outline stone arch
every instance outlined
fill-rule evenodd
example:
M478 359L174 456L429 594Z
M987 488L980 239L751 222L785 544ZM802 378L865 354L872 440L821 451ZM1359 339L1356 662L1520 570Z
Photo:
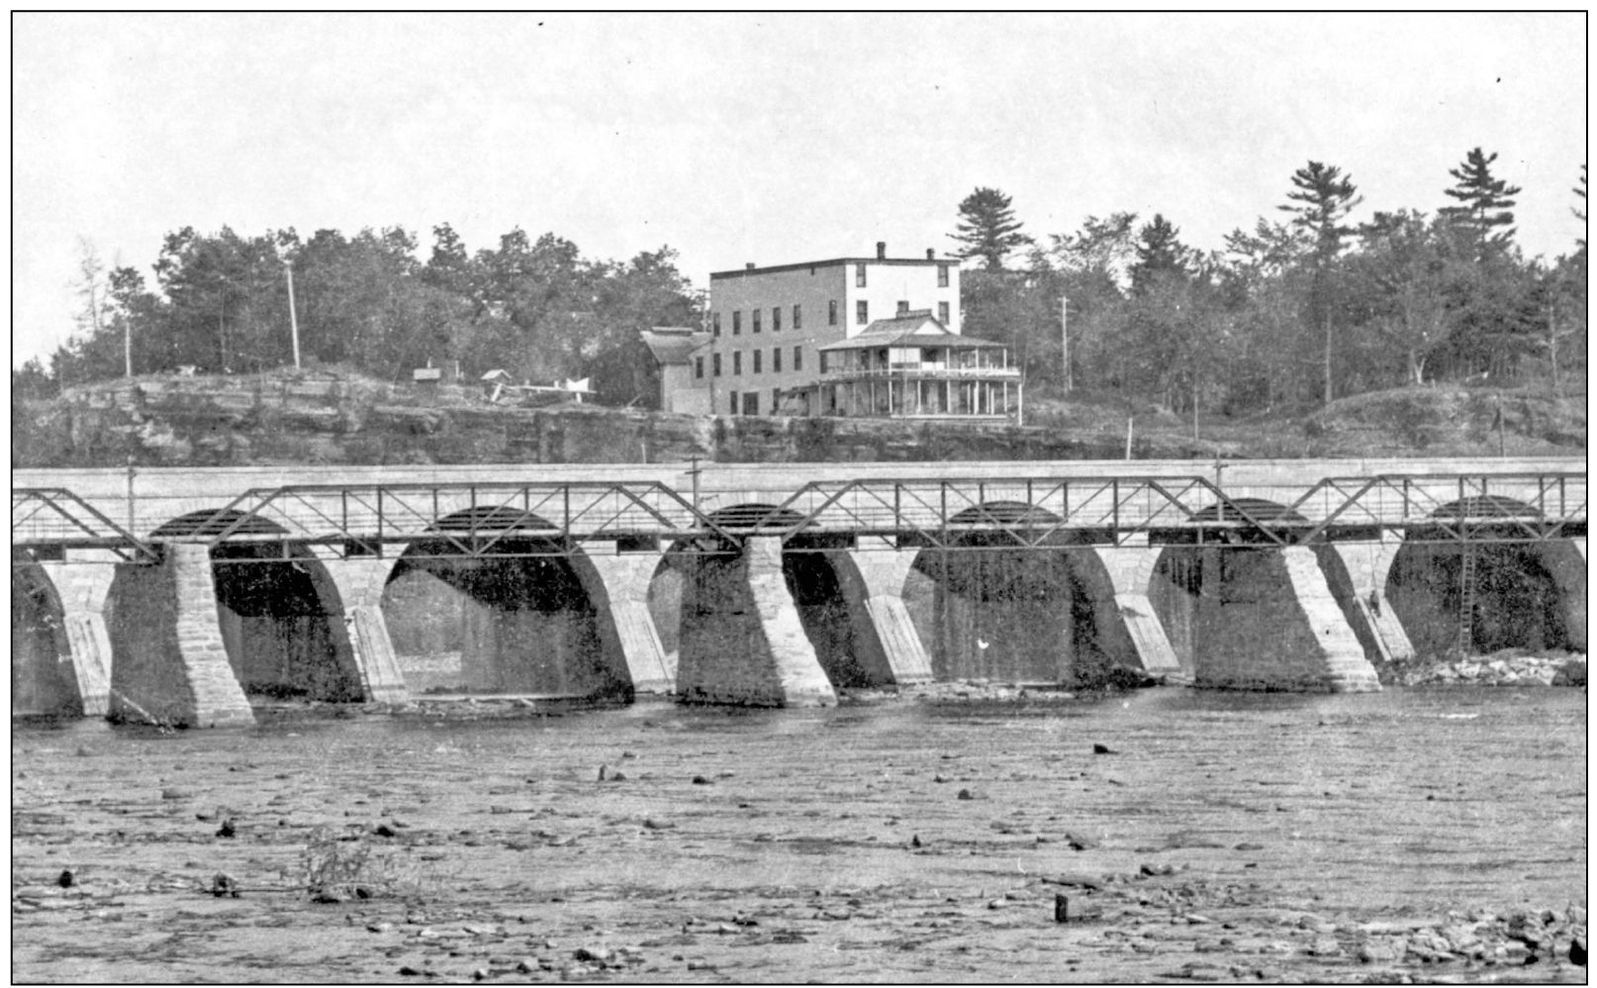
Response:
M1366 656L1376 653L1375 643L1360 638L1352 582L1344 560L1321 538L1308 545L1282 545L1275 536L1310 521L1287 505L1261 498L1245 497L1207 506L1191 515L1194 523L1242 521L1242 526L1204 530L1200 544L1196 530L1159 531L1155 544L1160 544L1149 591L1150 601L1182 668L1193 669L1197 685L1253 689L1373 689L1375 678Z
M1112 631L1114 589L1104 564L1090 548L1092 533L1048 529L1058 524L1058 517L1044 508L1022 501L997 500L965 508L948 518L949 526L985 526L952 533L950 549L922 548L911 567L904 591L905 602L929 654L935 679L969 678L1094 685L1107 679L1116 665L1138 665L1134 655L1124 655Z
M324 564L307 545L285 540L231 540L231 536L288 536L287 530L267 519L230 510L194 512L172 519L153 530L149 539L155 543L229 535L210 549L219 628L229 662L246 696L256 701L295 699L359 703L365 692L343 619L343 601Z
M894 682L893 672L870 629L865 581L847 551L850 541L800 532L783 540L781 561L784 582L805 635L828 681L835 688L883 686ZM742 596L730 590L742 573L741 545L719 542L711 544L677 545L666 553L651 588L651 606L664 624L671 624L670 602L676 598L676 629L662 632L662 644L669 650L696 634ZM802 514L770 503L746 502L718 509L709 515L711 521L734 535L746 538L780 534L803 520Z
M581 550L545 518L505 505L468 508L439 519L426 537L413 542L398 558L385 585L382 604L397 662L412 694L492 694L566 696L630 700L632 688L627 666L614 643L615 632L594 599L603 590L600 578Z
M1536 507L1499 494L1461 498L1438 507L1430 516L1437 524L1414 527L1405 532L1387 579L1386 594L1419 653L1436 655L1459 649L1482 654L1513 646L1533 651L1582 650L1586 647L1586 567L1580 552L1569 539L1530 541L1528 529L1539 530L1546 520ZM1468 641L1460 641L1466 599L1471 607ZM1456 534L1462 524L1475 539L1461 543Z
M83 703L72 665L69 642L66 634L64 609L57 589L46 571L26 553L13 548L11 575L12 624L11 629L11 711L13 716L70 716L83 714Z

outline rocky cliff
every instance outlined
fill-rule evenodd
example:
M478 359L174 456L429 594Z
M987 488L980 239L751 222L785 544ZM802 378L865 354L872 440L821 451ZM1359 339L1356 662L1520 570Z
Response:
M474 391L447 388L425 394L346 373L314 371L271 375L205 378L161 375L75 387L51 402L13 402L13 466L23 467L148 466L215 466L301 464L676 462L696 457L723 462L877 461L1118 458L1125 454L1123 436L1058 427L1037 428L970 423L938 424L863 419L687 416L569 404L540 408L496 406ZM1135 438L1133 454L1139 458L1207 458L1237 450L1156 433Z

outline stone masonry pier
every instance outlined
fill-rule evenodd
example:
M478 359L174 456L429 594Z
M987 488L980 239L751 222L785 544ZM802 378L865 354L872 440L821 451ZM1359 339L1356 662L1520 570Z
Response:
M118 503L112 493L97 510L95 525L126 512L127 559L110 554L116 540L81 521L62 545L19 528L14 500L12 649L13 714L81 714L207 727L253 722L252 704L282 698L399 703L429 691L629 697L654 694L696 702L773 706L835 704L839 689L924 683L939 677L1070 683L1097 670L1138 669L1165 682L1231 689L1360 691L1379 689L1377 666L1463 647L1585 650L1586 594L1584 476L1562 473L1369 480L1367 499L1279 491L1298 464L1239 464L1227 479L1244 478L1233 502L1204 480L1108 477L1109 465L1089 464L1068 481L1006 480L1000 471L960 463L953 479L872 480L890 476L884 464L859 472L867 481L839 480L786 497L798 482L773 468L730 467L690 500L657 485L673 475L666 465L637 468L613 486L559 490L546 480L506 494L482 467L466 486L392 494L413 514L430 497L455 524L403 533L352 516L319 533L315 519L331 519L338 490L310 489L206 522L227 478L207 477L164 503ZM372 504L383 494L364 488L346 500ZM829 464L825 477L849 478L853 465ZM1291 505L1259 520L1260 505Z

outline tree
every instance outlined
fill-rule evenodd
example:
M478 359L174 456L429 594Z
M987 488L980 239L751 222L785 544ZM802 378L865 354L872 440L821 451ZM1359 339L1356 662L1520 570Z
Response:
M104 276L104 268L94 244L81 235L77 239L79 257L77 275L72 285L74 292L81 301L81 307L74 317L78 332L87 338L97 334L103 329L105 314L106 290Z
M1401 211L1394 213L1377 212L1373 221L1361 228L1362 249L1353 262L1355 282L1362 300L1370 309L1369 325L1381 338L1398 347L1403 354L1406 384L1423 384L1427 360L1445 344L1451 332L1455 316L1448 308L1447 289L1456 267L1456 247L1450 242L1453 232L1445 221L1432 221L1419 212Z
M992 271L1000 270L1007 255L1022 246L1034 243L1033 238L1020 232L1023 224L1014 218L1010 197L995 188L978 187L958 205L959 217L957 232L948 236L964 245L955 254L962 258L980 257L984 259L986 269Z
M1184 277L1189 273L1188 266L1192 251L1179 242L1179 230L1160 214L1155 214L1151 221L1141 228L1135 248L1136 260L1131 269L1132 295L1137 296L1144 294L1157 281L1170 276Z
M1460 205L1444 207L1439 212L1466 232L1474 244L1477 260L1483 260L1489 252L1502 249L1512 242L1514 217L1511 209L1515 204L1513 197L1523 190L1509 186L1505 180L1493 178L1490 165L1498 158L1497 152L1487 156L1479 146L1470 151L1460 167L1448 170L1456 181L1455 187L1444 190L1447 196L1459 201Z
M1587 215L1585 205L1587 197L1587 166L1582 164L1579 185L1571 189L1581 203L1577 207L1572 207L1571 212L1584 225L1587 219ZM1583 251L1586 246L1586 237L1580 237L1575 240L1578 247Z
M1333 284L1334 266L1345 238L1354 231L1343 222L1349 213L1360 201L1350 176L1344 176L1339 168L1311 160L1292 175L1293 190L1286 195L1290 202L1277 208L1295 215L1290 224L1314 236L1314 247L1312 255L1313 277L1310 299L1311 324L1323 326L1323 401L1329 405L1334 395L1333 361Z

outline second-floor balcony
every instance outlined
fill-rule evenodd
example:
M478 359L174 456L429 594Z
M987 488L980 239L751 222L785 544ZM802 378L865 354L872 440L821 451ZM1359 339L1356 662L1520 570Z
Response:
M971 366L952 366L945 363L922 362L918 363L901 362L883 366L847 365L840 367L831 364L819 375L822 382L837 382L853 380L985 380L1016 379L1020 378L1020 370L1014 367L995 365Z

